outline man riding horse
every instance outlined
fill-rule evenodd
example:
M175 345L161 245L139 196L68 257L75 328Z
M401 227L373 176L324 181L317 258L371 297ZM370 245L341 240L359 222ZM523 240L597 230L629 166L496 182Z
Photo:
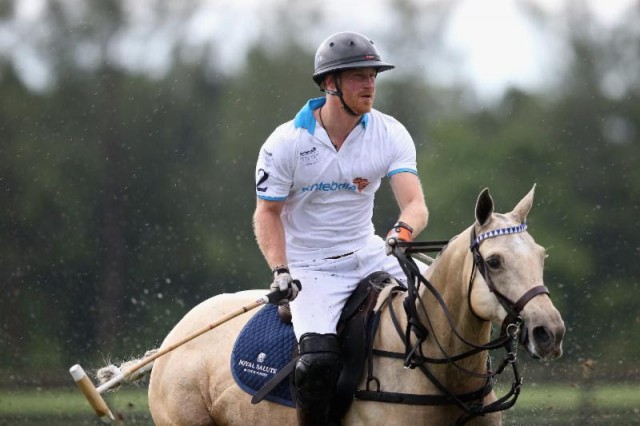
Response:
M376 234L372 222L374 198L384 176L388 177L400 211L398 219L386 237L409 242L427 226L428 212L417 171L415 145L406 128L394 118L373 108L378 73L395 68L381 60L375 45L367 36L353 32L342 32L325 39L316 52L313 79L326 96L309 100L292 120L277 127L262 146L256 166L256 185L257 203L254 215L254 226L257 242L273 274L272 289L278 289L287 295L283 302L290 301L292 321L300 356L294 372L294 396L300 425L338 424L340 420L331 417L330 402L343 365L335 328L348 298L362 279L375 271L385 271L402 283L406 278L396 259L389 255L388 244Z

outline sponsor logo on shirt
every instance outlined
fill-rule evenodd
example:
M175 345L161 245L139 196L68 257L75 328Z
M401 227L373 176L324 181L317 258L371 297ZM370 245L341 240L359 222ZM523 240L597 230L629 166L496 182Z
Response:
M317 164L320 158L320 154L316 146L306 151L301 151L299 154L300 163L304 166L311 166Z
M318 148L314 147L312 149L305 151L301 151L300 154L301 157L312 155L318 150L316 149Z
M360 177L355 177L357 178L354 178L353 182L357 187L358 191L361 192L369 185L369 183L368 179Z
M262 158L263 163L265 167L270 167L272 163L273 159L273 154L269 151L265 149L262 149L260 154Z
M330 192L345 190L355 192L357 187L352 183L348 182L339 183L334 181L329 183L330 182L321 182L323 181L301 188L301 192L319 191Z

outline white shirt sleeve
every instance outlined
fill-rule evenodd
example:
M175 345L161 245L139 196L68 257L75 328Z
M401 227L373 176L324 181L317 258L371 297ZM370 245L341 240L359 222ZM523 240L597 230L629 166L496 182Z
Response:
M387 178L397 173L409 172L417 175L417 166L415 145L409 133L402 124L394 120L394 123L389 127L390 136L394 141L393 145L395 149L393 155L393 159L387 171Z
M282 137L282 128L284 125L275 130L269 137L263 145L260 151L256 167L255 177L256 181L256 194L258 198L273 201L284 201L288 196L292 187L295 168L295 160L295 143Z

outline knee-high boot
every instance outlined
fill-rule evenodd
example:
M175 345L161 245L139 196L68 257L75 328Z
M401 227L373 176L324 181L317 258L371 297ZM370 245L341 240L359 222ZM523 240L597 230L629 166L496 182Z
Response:
M331 400L334 394L336 385L342 368L342 363L340 346L336 334L328 334L306 333L301 338L299 343L300 349L300 357L296 365L294 376L294 394L298 418L298 424L302 426L326 426L339 424L336 420L330 421L329 417Z

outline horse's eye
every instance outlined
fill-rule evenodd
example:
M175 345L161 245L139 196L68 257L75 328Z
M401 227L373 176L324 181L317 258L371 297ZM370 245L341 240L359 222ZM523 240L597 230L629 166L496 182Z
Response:
M486 262L489 267L493 269L496 269L500 267L500 262L498 258L493 257L488 259L487 258Z

